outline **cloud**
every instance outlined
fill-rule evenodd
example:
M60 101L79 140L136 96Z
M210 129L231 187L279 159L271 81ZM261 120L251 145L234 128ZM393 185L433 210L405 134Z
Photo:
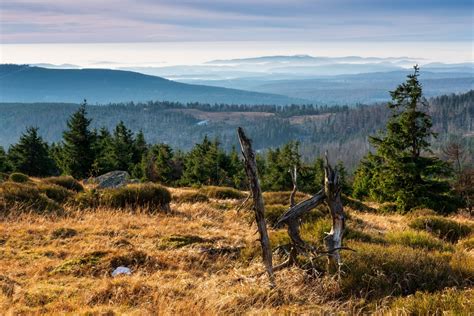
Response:
M393 1L375 0L257 0L98 0L2 0L0 7L0 37L2 43L83 42L199 41L247 41L251 40L306 41L338 40L393 41L419 40L424 41L472 41L472 1L455 1L427 0L410 1L406 0Z

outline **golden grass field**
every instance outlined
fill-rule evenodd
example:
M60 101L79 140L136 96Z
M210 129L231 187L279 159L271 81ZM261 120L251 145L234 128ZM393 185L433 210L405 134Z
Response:
M382 215L371 212L362 212L346 205L348 232L345 244L357 252L342 252L344 263L341 279L324 272L325 258L318 258L312 265L318 269L309 269L308 258L301 257L302 265L277 272L276 287L270 290L260 259L256 230L250 209L236 210L242 199L211 199L201 202L185 202L194 189L170 189L173 196L170 212L155 212L151 214L145 209L115 209L104 207L81 209L71 203L62 215L16 214L0 219L0 314L137 315L204 315L231 314L268 315L272 314L375 313L391 315L426 314L470 315L474 314L474 236L472 232L455 242L446 241L431 232L409 229L409 223L416 217L427 216L421 212L417 215ZM321 207L303 227L303 236L316 244L321 244L320 238L328 226L329 219ZM286 230L270 230L272 246L287 242ZM132 275L112 277L111 272L117 265L132 268ZM458 214L448 219L472 227L474 221L466 215ZM268 205L286 200L287 194L276 193L267 195ZM274 254L275 264L284 259Z

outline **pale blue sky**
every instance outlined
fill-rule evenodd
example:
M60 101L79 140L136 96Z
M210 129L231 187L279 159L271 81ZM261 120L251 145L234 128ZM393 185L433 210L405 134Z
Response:
M81 0L1 0L0 5L1 23L0 34L2 43L78 43L192 41L437 41L473 41L473 0L287 0Z

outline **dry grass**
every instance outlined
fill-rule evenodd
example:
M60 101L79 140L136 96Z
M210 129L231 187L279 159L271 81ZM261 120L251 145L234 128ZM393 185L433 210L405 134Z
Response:
M277 272L277 288L269 289L266 276L257 276L263 269L258 255L247 255L257 243L256 226L248 222L247 210L236 211L241 200L186 201L192 194L190 189L172 189L172 195L178 197L171 204L171 212L151 214L136 208L130 212L102 207L87 211L74 206L65 206L65 214L47 217L32 213L7 217L0 221L0 310L5 314L73 314L102 315L123 314L132 315L283 314L358 313L379 311L384 312L405 308L407 312L417 314L418 301L422 313L432 307L464 314L473 309L472 290L457 289L452 286L467 287L474 279L473 253L467 250L468 239L461 239L455 250L442 253L435 248L413 247L390 243L387 233L407 230L409 219L400 215L384 215L350 212L348 244L358 252L342 254L345 258L344 273L340 281L328 274L317 276L297 267ZM304 238L320 238L327 227L326 218L303 230ZM132 271L132 275L112 278L111 273L117 266L128 266ZM271 231L272 242L276 245L288 239L284 230ZM357 238L365 235L376 236L388 244L377 244ZM451 297L464 303L460 308L444 299L436 306L437 297ZM276 263L283 259L275 256ZM391 290L397 281L396 291Z

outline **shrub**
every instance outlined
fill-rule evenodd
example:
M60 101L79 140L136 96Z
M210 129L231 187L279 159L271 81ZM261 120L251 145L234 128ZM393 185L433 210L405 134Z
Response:
M182 190L184 191L179 191L175 193L173 193L173 200L179 203L191 203L206 202L210 201L208 197L202 193L194 191L186 190Z
M40 192L37 188L31 185L12 182L5 182L0 185L0 207L3 207L3 212L8 213L14 211L32 211L38 213L45 212L58 211L62 210L59 204Z
M465 224L462 224L452 220L438 216L425 216L413 219L409 224L409 227L419 230L425 230L437 236L438 237L451 242L454 243L461 238L469 235L472 231L472 227Z
M150 184L135 184L114 189L105 189L99 194L100 198L100 204L103 205L116 208L137 207L157 207L167 209L169 208L169 204L171 200L171 194L166 188L160 185L148 183Z
M474 300L474 289L467 289L463 290L454 288L449 288L439 292L433 293L417 292L413 295L406 297L396 299L391 305L391 313L387 314L400 315L469 315L472 311L472 303Z
M24 183L29 181L30 180L28 176L22 173L11 173L9 177L9 181L17 183Z
M49 198L59 203L63 203L73 196L73 193L70 191L61 186L56 185L52 184L39 184L38 187L39 191L44 194Z
M68 190L74 191L76 192L80 192L84 191L84 189L80 182L77 181L77 180L70 176L60 176L58 177L51 177L43 179L43 182L60 186Z
M241 198L245 197L245 194L233 188L227 187L209 186L205 186L200 189L200 192L210 198L221 199L241 199Z
M394 213L398 211L396 203L389 202L385 202L387 203L384 203L380 206L379 211L383 213Z
M426 232L422 231L396 231L387 233L386 237L387 241L393 244L397 244L407 246L414 248L423 248L429 250L434 250L445 251L452 250L451 246L447 245L442 241Z
M287 191L275 192L268 191L270 192L263 192L263 196L265 205L273 205L275 204L289 206L290 200L291 191ZM299 192L297 192L295 198L296 203L298 203L308 198L309 198L309 196L303 193Z
M88 190L78 193L75 197L74 202L81 208L95 208L99 206L100 204L100 196L98 191L94 189L90 190Z
M0 172L0 182L2 182L8 180L9 176L7 173Z
M381 245L353 242L349 246L358 252L344 252L343 257L344 266L343 268L344 276L341 280L341 288L346 295L362 295L367 297L378 298L389 296L413 294L418 291L435 291L451 286L458 285L462 286L468 284L473 276L473 271L468 271L468 278L455 267L451 266L449 255L429 252L398 245Z

